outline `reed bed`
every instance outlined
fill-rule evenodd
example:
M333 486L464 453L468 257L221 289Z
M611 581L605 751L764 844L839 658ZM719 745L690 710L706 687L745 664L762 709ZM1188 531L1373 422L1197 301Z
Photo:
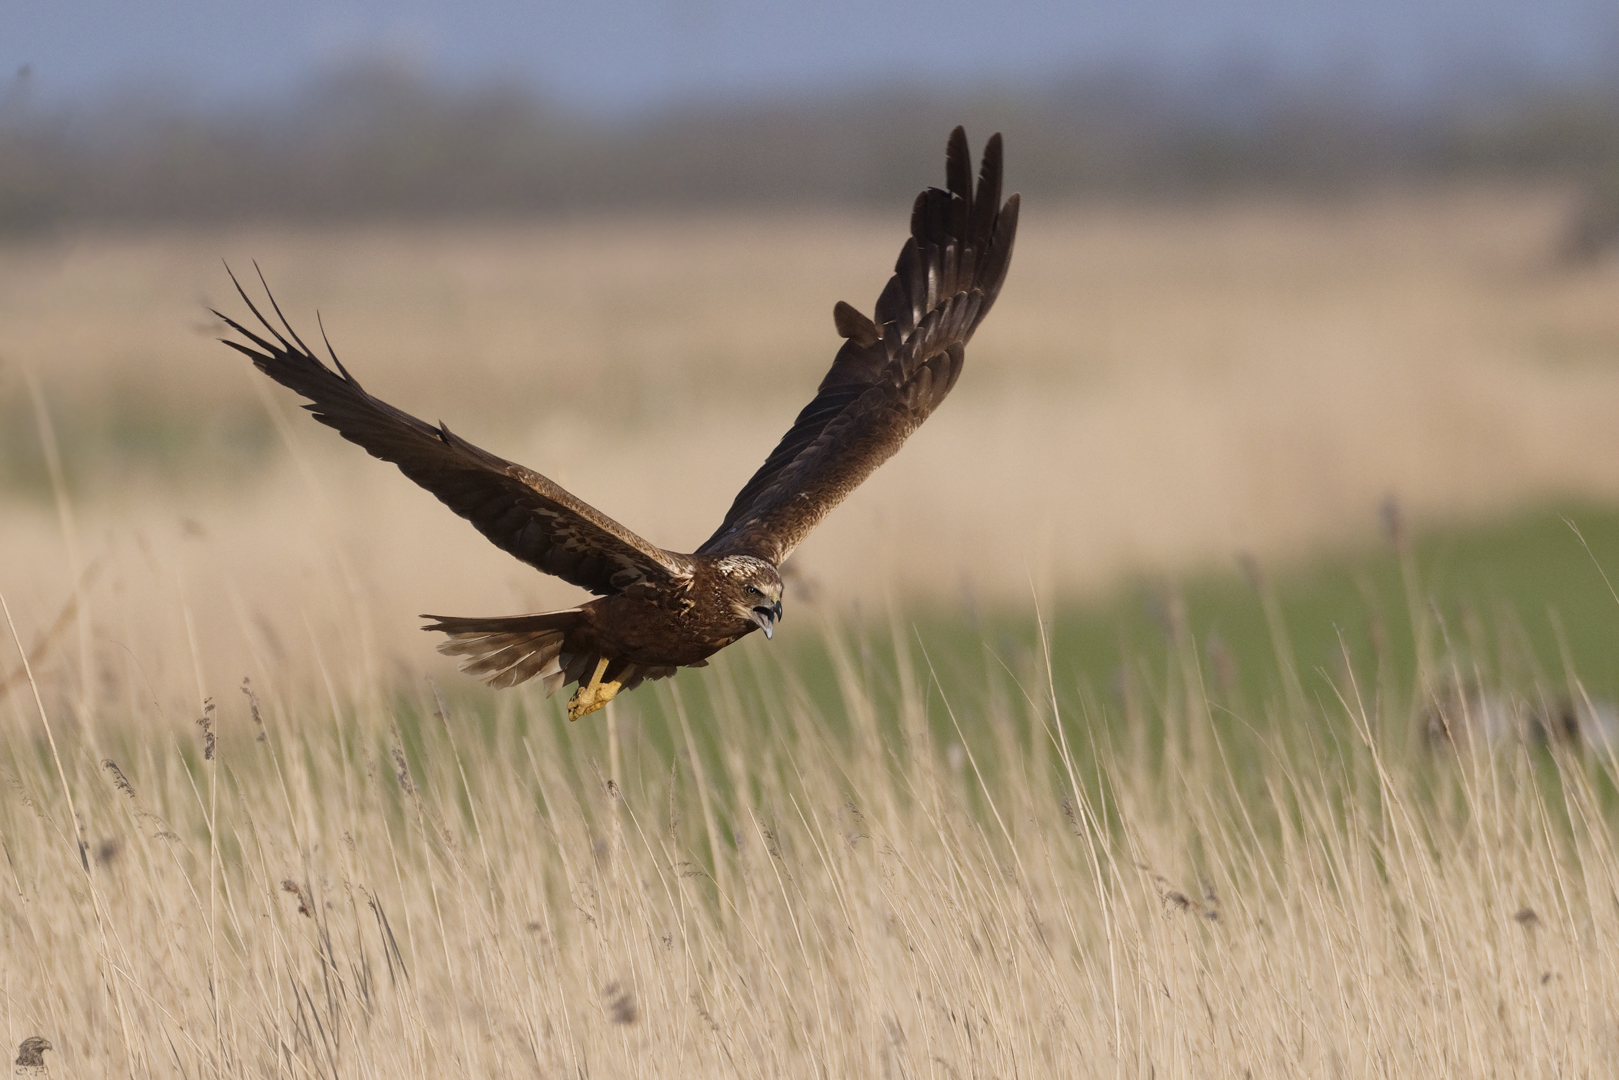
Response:
M376 392L548 473L662 544L695 544L798 407L831 355L831 302L874 296L892 252L887 220L585 222L407 230L62 237L0 254L0 1043L46 1037L52 1075L232 1077L629 1076L1006 1077L1605 1076L1619 1051L1619 867L1612 744L1425 737L1448 686L1463 705L1507 679L1460 659L1410 576L1411 657L1357 647L1327 674L1301 671L1278 608L1262 595L1276 662L1267 695L1223 689L1217 650L1175 621L1105 688L1064 682L1069 657L1009 653L985 630L983 681L963 680L899 615L889 630L872 612L1069 602L1137 570L1167 577L1247 549L1269 564L1327 544L1373 543L1376 504L1393 488L1418 519L1502 511L1552 492L1611 497L1618 376L1611 268L1554 273L1542 249L1560 204L1544 192L1398 192L1359 204L1069 209L1028 221L1014 274L955 399L804 546L778 641L741 643L707 669L638 690L576 726L534 688L485 695L433 655L411 616L538 610L577 598L498 554L406 482L300 417L215 344L203 304L229 302L215 257L262 258L300 322L319 296L345 362ZM784 639L822 637L832 675L816 686ZM1550 687L1538 667L1514 690L1525 698L1580 697L1575 674Z
M973 700L941 700L924 651L902 643L896 668L863 672L859 632L823 627L838 663L838 706L823 709L761 650L742 649L705 673L632 696L595 722L569 726L538 692L447 699L431 684L346 683L335 655L330 693L285 693L250 682L197 706L195 725L153 716L54 714L31 683L5 703L0 835L6 853L0 1026L12 1043L43 1033L71 1076L1070 1076L1598 1076L1615 1053L1619 934L1611 761L1586 748L1415 742L1414 702L1346 679L1337 701L1307 705L1284 688L1262 716L1225 715L1202 690L1198 651L1181 642L1168 678L1066 711L1037 671L1003 679Z

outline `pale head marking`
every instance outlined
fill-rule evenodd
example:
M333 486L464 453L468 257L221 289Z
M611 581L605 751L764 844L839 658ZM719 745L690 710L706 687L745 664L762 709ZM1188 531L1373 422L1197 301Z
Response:
M781 582L775 567L766 561L752 556L724 556L716 564L716 568L723 577L742 580L735 602L737 615L754 622L764 630L767 637L773 636L774 625L781 617Z
M752 572L757 572L762 569L772 569L768 563L755 557L743 555L739 556L734 555L722 557L717 564L717 568L720 573L728 577L742 576Z

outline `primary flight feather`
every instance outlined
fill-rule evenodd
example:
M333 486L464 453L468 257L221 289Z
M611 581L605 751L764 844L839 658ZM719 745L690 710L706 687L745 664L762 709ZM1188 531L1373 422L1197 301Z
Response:
M893 453L945 398L962 370L965 345L993 304L1007 273L1016 230L1019 196L1001 200L1002 146L998 133L986 145L976 187L964 130L958 126L947 141L947 188L928 188L915 199L909 237L870 318L842 301L834 309L835 326L845 340L815 396L738 495L715 533L693 554L674 553L652 544L540 474L466 442L441 425L431 425L367 394L327 346L330 368L305 345L270 298L279 330L236 284L262 334L220 313L219 317L248 342L225 340L267 375L305 397L314 416L431 492L498 547L531 565L599 596L576 608L530 615L483 618L433 617L426 628L450 635L440 651L463 657L462 668L501 688L539 676L550 693L569 683L579 684L569 703L570 720L601 708L619 691L693 665L758 628L770 636L782 613L780 566L821 519Z

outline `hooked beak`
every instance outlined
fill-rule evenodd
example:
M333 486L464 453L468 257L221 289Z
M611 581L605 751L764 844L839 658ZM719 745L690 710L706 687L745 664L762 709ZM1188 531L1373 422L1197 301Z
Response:
M774 624L782 618L782 603L778 601L772 606L759 606L752 609L753 619L764 631L768 640L773 637Z

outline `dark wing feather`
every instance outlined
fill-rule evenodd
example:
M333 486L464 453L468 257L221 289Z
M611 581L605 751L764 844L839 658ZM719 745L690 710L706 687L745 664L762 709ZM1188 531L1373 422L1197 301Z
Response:
M224 343L249 357L262 372L310 400L305 407L320 421L380 459L394 463L406 475L468 521L498 547L530 565L598 594L616 593L640 582L665 583L690 575L690 559L652 545L538 473L484 451L440 426L434 427L366 393L328 347L336 372L319 360L290 327L271 296L270 303L287 334L283 336L253 304L232 275L238 291L273 342L219 313L214 313L253 345L225 339Z
M896 450L946 396L961 372L965 345L991 307L1005 279L1015 236L1020 198L1015 194L1001 204L1002 142L998 133L987 143L975 194L966 137L960 126L951 133L947 153L947 190L931 188L919 194L912 212L911 233L876 304L874 321L842 301L833 310L837 330L846 340L815 396L736 498L717 532L698 551L705 554L751 554L779 565L823 517Z

